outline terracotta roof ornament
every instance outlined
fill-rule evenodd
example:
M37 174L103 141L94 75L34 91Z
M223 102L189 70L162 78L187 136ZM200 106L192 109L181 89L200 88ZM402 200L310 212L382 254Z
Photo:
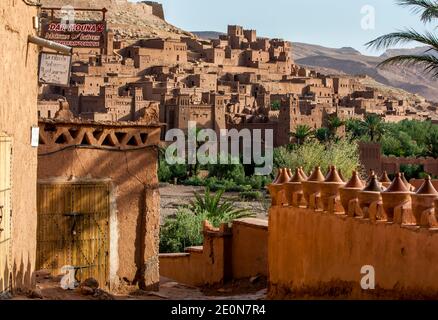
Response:
M389 177L387 173L387 171L384 171L381 177L380 176L379 182L384 183L392 183L392 182Z
M352 200L358 199L359 192L364 188L364 184L358 175L357 171L353 171L351 179L347 183L344 187L340 188L340 197L342 205L344 209L344 212L350 216L354 216L354 208L350 208L350 204Z
M287 168L286 170L289 177L289 181L291 178L292 180L293 174L290 168Z
M378 181L377 177L374 173L369 179L366 186L362 191L367 192L381 192L383 191L381 185Z
M402 175L399 173L397 173L392 183L385 192L388 193L398 193L403 192L408 193L409 191L409 189L406 183L406 179L404 182Z
M372 177L376 175L374 170L370 170L369 173L368 179L366 180L366 184L368 184L371 180Z
M415 194L411 195L412 201L412 211L417 225L421 227L431 227L430 221L428 217L436 206L436 202L438 199L438 192L433 185L430 176L427 176L424 182Z
M286 168L282 168L281 170L280 168L280 174L278 179L276 180L274 184L282 184L287 183L290 179L291 178L288 174L288 172Z
M346 184L340 177L336 166L331 166L330 171L326 177L325 181L320 183L321 185L321 199L323 206L323 210L332 213L343 213L344 210L340 202L339 194L340 195L339 189Z
M321 173L321 169L318 165L314 170L310 176L307 180L309 182L322 182L326 179L325 178L322 172Z
M295 170L295 174L292 177L289 182L292 183L300 183L306 180L302 175L301 172L300 168L296 168Z
M407 180L405 176L405 173L401 173L401 177L406 186L409 190L409 192L412 188L413 190L413 187Z
M305 180L309 179L308 178L308 177L303 168L304 167L301 167L299 168L301 177Z
M272 184L276 184L279 178L280 178L281 172L282 169L278 169L277 172L277 174L274 180L273 180Z
M305 204L302 200L303 200L303 186L302 182L306 180L302 177L301 173L300 168L296 168L294 176L292 177L288 183L284 184L284 189L286 198L288 205L296 207L298 207Z
M434 195L438 196L438 192L433 185L430 176L427 176L424 183L423 184L416 193L418 195Z
M383 207L387 217L388 222L394 222L395 213L396 209L401 207L407 205L411 199L412 193L409 188L403 180L401 174L397 173L394 180L391 184L386 191L382 192L383 202Z
M330 171L326 177L325 181L323 182L330 183L344 183L344 182L340 176L336 168L336 166L331 166L331 167Z
M363 182L359 176L357 172L358 171L353 171L351 179L350 179L344 187L344 188L353 189L362 189L365 187Z

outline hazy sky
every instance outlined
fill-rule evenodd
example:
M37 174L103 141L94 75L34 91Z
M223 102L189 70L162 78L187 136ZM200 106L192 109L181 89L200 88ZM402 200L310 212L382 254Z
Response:
M413 27L420 31L426 30L420 19L406 8L396 5L396 0L156 0L163 3L167 21L185 30L192 31L219 31L226 32L227 24L237 24L242 25L246 28L257 29L259 36L283 38L295 42L303 42L338 48L343 47L353 47L365 54L374 55L379 54L372 50L368 50L362 45L380 35L407 27ZM362 30L361 23L364 16L360 10L367 5L373 6L375 10L375 30ZM428 29L434 30L429 24Z

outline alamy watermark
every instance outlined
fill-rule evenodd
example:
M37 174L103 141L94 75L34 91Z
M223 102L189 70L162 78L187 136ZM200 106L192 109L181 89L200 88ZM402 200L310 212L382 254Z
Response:
M361 20L361 28L364 30L375 30L376 26L376 10L374 6L370 5L365 5L361 8L360 12L363 16Z
M366 265L361 268L361 272L360 272L362 276L360 284L362 289L365 290L374 290L375 288L375 268L370 265Z
M199 164L203 165L212 164L219 164L223 165L240 163L249 165L254 163L255 167L255 175L268 175L272 173L273 167L273 129L256 129L252 130L246 129L241 130L233 129L221 129L219 133L211 129L197 129L197 122L189 121L188 126L187 134L181 129L172 129L167 131L165 138L166 142L173 142L166 150L165 159L168 164Z

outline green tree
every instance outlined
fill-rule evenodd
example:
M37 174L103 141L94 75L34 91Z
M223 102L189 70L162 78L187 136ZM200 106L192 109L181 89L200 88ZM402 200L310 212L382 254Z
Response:
M315 135L316 139L320 142L328 142L330 139L330 131L329 129L325 127L321 127L315 131Z
M359 152L357 143L346 139L342 139L336 142L323 143L313 140L305 143L294 150L290 151L285 147L281 147L274 150L274 166L277 168L283 168L285 167L293 169L299 167L303 167L305 171L309 173L313 170L315 166L320 166L324 170L331 165L337 166L342 172L345 178L348 178L351 174L353 170L358 170L360 167Z
M331 138L336 138L337 133L338 129L344 125L344 123L339 117L335 116L330 116L327 121L327 126L329 130Z
M384 132L384 128L382 118L379 116L375 114L366 114L363 124L371 142L379 142Z
M351 138L355 139L359 139L363 138L366 134L366 129L362 121L358 119L350 119L345 122L346 127L346 131L351 135Z
M405 30L395 32L381 36L367 43L366 46L380 50L395 46L395 45L416 42L427 47L423 54L415 55L399 55L388 58L379 64L379 66L395 65L404 66L418 65L423 67L425 72L431 74L433 78L438 78L438 38L434 33L427 31L423 33L420 33L412 29L405 29ZM411 7L413 12L421 15L422 22L427 23L432 21L438 18L438 2L431 0L399 0L398 3L402 6Z
M426 156L432 157L434 158L438 158L438 129L435 125L429 134L426 139Z
M298 145L301 145L305 143L308 138L312 136L313 132L310 126L303 124L305 125L298 125L295 130L295 131L291 133L291 135L295 140Z

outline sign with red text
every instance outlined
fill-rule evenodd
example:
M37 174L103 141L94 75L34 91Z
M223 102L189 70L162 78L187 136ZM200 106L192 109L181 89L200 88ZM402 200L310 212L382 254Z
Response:
M106 30L106 24L104 21L96 22L80 22L76 21L70 24L59 21L50 21L43 27L43 37L48 40L56 42L74 48L99 48L104 46L104 34Z

